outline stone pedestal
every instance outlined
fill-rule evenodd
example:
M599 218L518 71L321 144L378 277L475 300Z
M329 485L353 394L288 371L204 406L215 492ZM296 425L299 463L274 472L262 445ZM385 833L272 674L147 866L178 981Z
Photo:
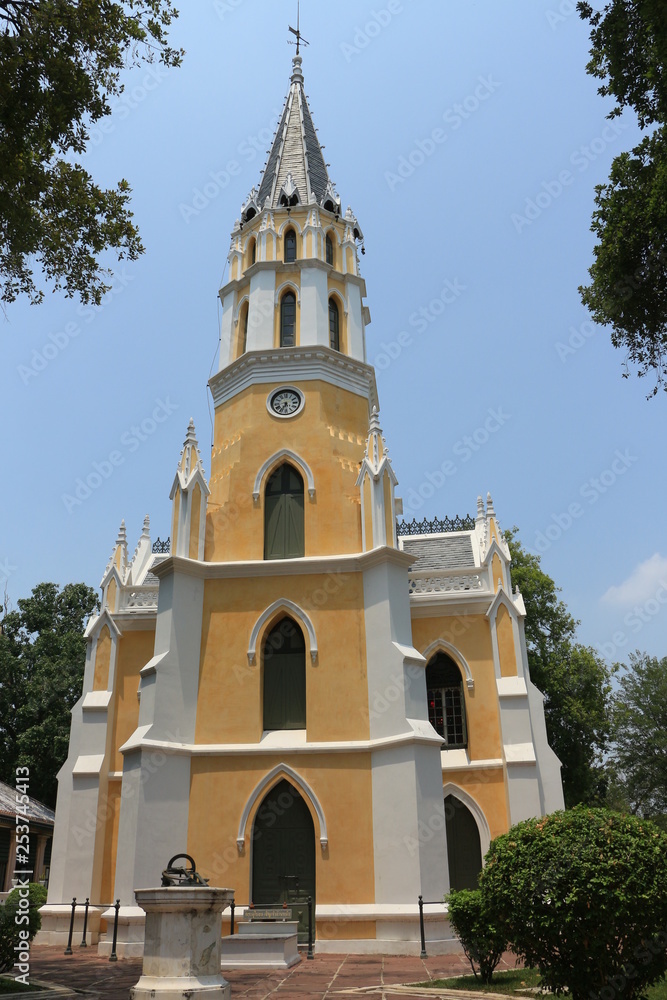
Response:
M301 961L297 943L298 922L289 920L266 921L254 920L240 920L237 925L237 935L223 937L221 959L222 968L271 968L286 969Z
M135 890L138 905L146 912L144 951L142 976L131 992L132 1000L178 1000L203 997L207 1000L229 1000L231 988L220 973L221 935L222 912L233 899L233 890L204 887L168 887L162 888Z

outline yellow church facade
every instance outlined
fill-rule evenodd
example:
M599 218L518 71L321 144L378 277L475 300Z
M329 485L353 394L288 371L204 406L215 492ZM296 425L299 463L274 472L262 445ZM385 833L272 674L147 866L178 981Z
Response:
M40 940L65 941L72 897L91 900L90 935L103 953L110 951L109 905L120 899L118 955L141 954L144 916L133 890L157 885L169 857L187 851L210 884L234 888L237 905L289 902L301 913L308 895L314 900L316 951L403 952L419 949L418 897L439 901L451 887L473 886L491 839L522 819L563 807L559 763L547 744L542 698L529 679L524 632L525 606L510 581L509 556L490 497L478 500L475 518L431 524L398 523L402 503L380 424L375 372L366 359L365 330L371 320L358 261L364 235L352 210L343 211L322 155L304 92L300 55L295 56L286 103L259 187L250 193L232 233L228 282L219 290L222 309L220 366L209 383L216 415L208 479L191 421L171 489L172 521L170 551L154 551L148 519L131 558L123 524L102 581L102 611L89 625L83 696L74 708L69 756L61 771L49 891ZM431 951L454 946L443 906L428 907Z

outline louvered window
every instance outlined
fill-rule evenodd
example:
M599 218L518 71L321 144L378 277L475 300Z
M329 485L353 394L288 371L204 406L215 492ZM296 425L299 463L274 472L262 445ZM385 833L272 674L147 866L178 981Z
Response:
M332 297L329 301L329 316L330 346L332 350L340 351L339 317L339 310L337 304Z
M263 666L263 727L265 731L302 729L306 728L306 689L305 644L302 632L291 618L285 616L270 632L264 645Z
M296 298L293 293L289 292L283 296L281 303L280 322L280 347L286 347L295 346L296 334Z
M289 229L285 234L284 241L284 262L292 262L296 260L297 252L297 245L296 234L293 229Z
M304 489L303 480L299 473L289 464L284 464L277 469L268 480L265 493L265 559L281 559L302 557L304 553Z

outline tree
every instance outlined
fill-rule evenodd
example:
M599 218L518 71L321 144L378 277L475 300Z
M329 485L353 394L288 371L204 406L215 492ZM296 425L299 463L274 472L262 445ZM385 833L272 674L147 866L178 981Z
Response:
M519 587L526 606L525 634L531 679L544 695L547 732L550 744L561 761L565 803L568 807L580 802L592 803L604 796L605 776L601 761L609 738L611 689L609 671L603 659L593 649L574 642L578 623L558 596L558 589L553 580L541 569L540 557L523 550L515 528L504 533L510 549L512 582Z
M504 927L499 927L494 912L488 908L485 897L479 889L452 891L446 898L450 920L476 978L487 984L493 982L493 973L507 948L507 939L504 933Z
M31 597L18 601L18 610L6 612L1 622L0 641L0 778L13 786L16 766L27 766L30 770L30 795L50 806L55 804L57 786L56 775L67 755L71 709L81 693L86 644L83 634L87 619L99 603L95 592L84 584L68 584L60 590L55 583L42 583L33 589Z
M98 304L109 287L110 271L99 262L105 251L115 251L118 259L136 259L144 250L129 207L130 187L124 178L114 188L102 189L75 159L85 151L90 126L111 113L110 99L122 93L121 69L158 59L166 66L177 66L183 53L167 44L167 29L177 12L168 0L0 0L0 301L8 303L25 293L33 304L42 301L41 277L33 273L36 266L45 280L71 297L78 295L82 302Z
M632 812L642 817L653 819L662 823L667 815L667 657L659 660L646 654L631 654L629 665L620 676L618 689L613 699L611 765L617 789L621 792Z
M579 806L571 810L525 821L492 842L479 883L487 907L506 934L512 950L531 967L539 967L543 986L560 995L567 989L573 1000L645 1000L645 988L661 979L667 968L667 836L652 823L606 810Z
M591 49L587 72L603 81L598 92L603 96L613 96L617 102L609 117L619 116L624 108L634 108L641 129L652 130L630 153L624 152L613 160L608 183L597 186L591 229L600 241L594 250L595 261L589 270L591 285L580 288L581 297L596 322L612 326L612 344L626 350L627 361L637 365L640 377L653 372L657 381L650 395L655 395L660 387L667 388L667 189L667 26L663 0L612 0L599 12L586 2L578 2L579 14L591 24Z

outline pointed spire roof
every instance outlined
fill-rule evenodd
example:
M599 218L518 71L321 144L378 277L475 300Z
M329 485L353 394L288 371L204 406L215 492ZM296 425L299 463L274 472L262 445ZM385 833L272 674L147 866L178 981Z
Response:
M244 220L256 213L245 215L251 201L261 209L265 207L274 208L299 204L305 205L316 203L332 211L340 211L340 200L328 175L327 168L305 95L301 56L297 54L293 59L293 69L288 95L263 174L259 189L244 207Z
M188 490L197 478L206 496L210 493L206 482L204 469L200 453L193 419L190 418L183 447L179 459L178 467L170 495L171 500L179 487L183 490Z

